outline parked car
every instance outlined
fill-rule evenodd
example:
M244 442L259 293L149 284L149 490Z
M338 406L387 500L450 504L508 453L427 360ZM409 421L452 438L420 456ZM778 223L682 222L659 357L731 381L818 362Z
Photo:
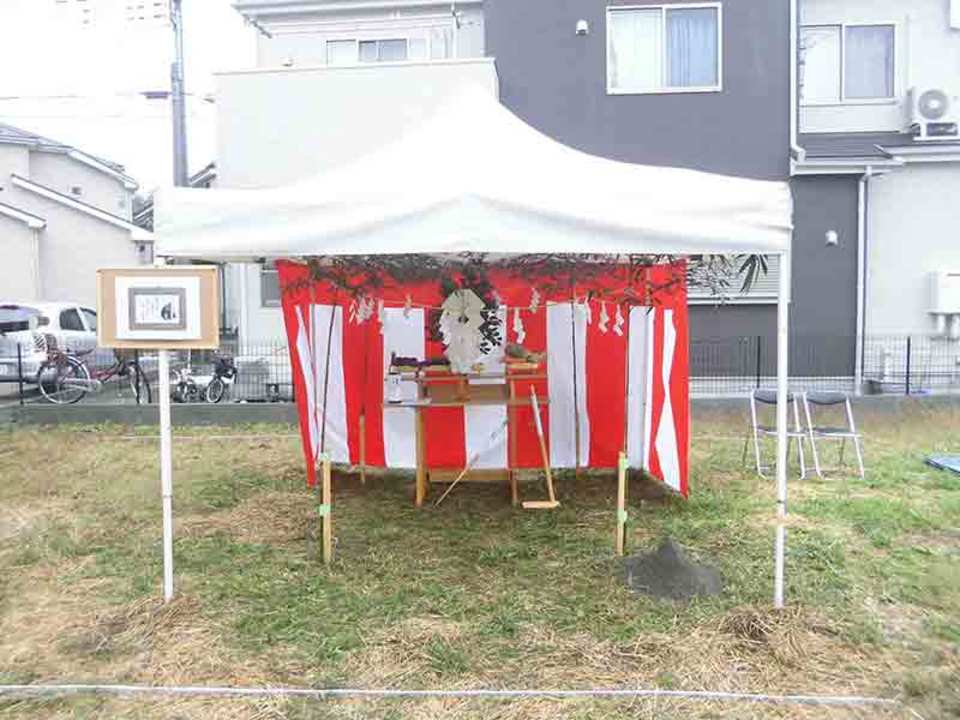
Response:
M97 316L95 310L77 303L59 302L13 302L0 302L0 381L12 382L17 380L17 345L21 347L21 359L24 379L30 381L35 379L40 366L46 360L49 338L53 338L59 349L69 352L87 353L85 362L98 366L111 364L114 357L112 350L97 347Z

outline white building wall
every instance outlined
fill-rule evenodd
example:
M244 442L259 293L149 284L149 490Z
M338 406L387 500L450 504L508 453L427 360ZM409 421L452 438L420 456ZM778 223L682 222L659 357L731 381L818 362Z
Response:
M121 180L102 172L66 155L58 153L32 152L30 156L30 170L28 179L127 220L131 219L132 205L132 191L126 188ZM80 194L73 193L74 188L80 188Z
M896 79L895 98L890 101L853 101L824 105L801 105L800 132L810 133L831 132L902 132L907 126L906 94L910 87L939 88L960 99L960 29L950 28L950 0L805 0L801 0L801 25L848 23L894 23L896 27Z
M0 301L41 300L40 290L37 286L37 277L35 245L38 231L42 236L42 231L34 230L23 222L0 215Z
M923 334L935 332L936 327L930 313L930 273L937 270L960 271L960 166L954 163L913 164L871 181L868 220L866 334Z
M0 190L9 187L11 174L17 174L23 177L29 177L30 167L29 149L25 146L0 143ZM0 201L4 201L1 191L0 193Z
M137 243L132 240L130 231L110 224L58 203L38 196L28 191L15 188L9 191L8 203L46 219L47 227L39 234L39 254L41 271L42 299L50 301L69 301L96 306L96 270L105 267L139 265L146 258L138 252Z
M495 95L499 92L493 58L468 60L246 71L220 74L217 98L218 122L218 186L224 188L250 188L275 186L309 177L355 159L401 137L408 128L416 127L449 97L466 86L476 85Z
M459 23L451 12L449 3L439 3L435 6L400 8L387 13L382 10L355 11L307 15L273 16L259 20L272 36L259 35L257 46L257 63L259 67L306 66L326 65L326 42L330 40L417 37L432 42L435 58L461 58L482 57L484 53L483 11L477 7L458 10ZM441 38L445 51L439 50Z

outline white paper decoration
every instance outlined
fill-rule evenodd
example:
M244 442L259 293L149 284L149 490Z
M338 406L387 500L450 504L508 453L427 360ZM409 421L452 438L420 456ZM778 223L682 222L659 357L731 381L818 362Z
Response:
M525 330L520 313L520 309L515 307L513 319L513 327L516 337L516 342L521 345L525 342Z

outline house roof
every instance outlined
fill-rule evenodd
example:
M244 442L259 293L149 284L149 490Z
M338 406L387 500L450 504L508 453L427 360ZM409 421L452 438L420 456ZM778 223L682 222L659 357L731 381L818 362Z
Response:
M895 133L826 133L824 134L806 134L800 136L800 144L806 151L807 157L812 159L819 158L876 158L880 159L890 157L883 149L886 145L905 144L913 139L910 135Z
M806 158L810 160L835 159L844 160L887 160L905 149L914 149L918 151L942 149L947 147L958 148L960 143L947 141L925 142L918 142L911 134L888 132L884 133L830 133L804 134L800 136L800 144L806 151Z
M41 229L45 227L47 223L45 219L41 217L5 203L0 203L0 214L23 223L34 229Z
M81 162L97 169L120 180L131 189L135 189L138 185L134 179L125 173L125 166L85 152L75 147L5 123L0 122L0 143L9 144L25 145L43 152L50 152L68 155Z
M154 240L152 234L128 220L81 201L23 177L12 173L11 180L15 186L51 200L118 227L129 230L134 241L147 242Z

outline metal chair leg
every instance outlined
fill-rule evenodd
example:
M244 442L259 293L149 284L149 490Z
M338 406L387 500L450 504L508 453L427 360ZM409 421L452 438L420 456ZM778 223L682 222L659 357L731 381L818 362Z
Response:
M863 479L865 478L865 470L863 461L862 452L860 445L860 441L858 437L854 437L853 442L857 460L859 470L860 478Z
M848 421L848 425L853 436L852 438L857 459L858 467L861 479L865 478L865 470L863 461L862 450L860 443L860 438L858 435L852 411L852 407L849 398L847 398L845 409L847 414Z
M802 426L800 422L799 411L797 406L799 401L795 395L793 406L795 427L795 431L798 433L796 438L797 442L798 457L800 469L800 480L806 479L806 470L803 446L805 439L802 433Z
M807 429L811 447L816 475L821 479L824 477L822 471L819 459L819 454L817 449L815 436L813 430L813 424L809 404L805 393L803 397L804 413L807 425Z
M761 453L755 400L751 395L750 403L751 407L751 415L755 455L756 470L758 475L762 478L767 479L762 470Z

